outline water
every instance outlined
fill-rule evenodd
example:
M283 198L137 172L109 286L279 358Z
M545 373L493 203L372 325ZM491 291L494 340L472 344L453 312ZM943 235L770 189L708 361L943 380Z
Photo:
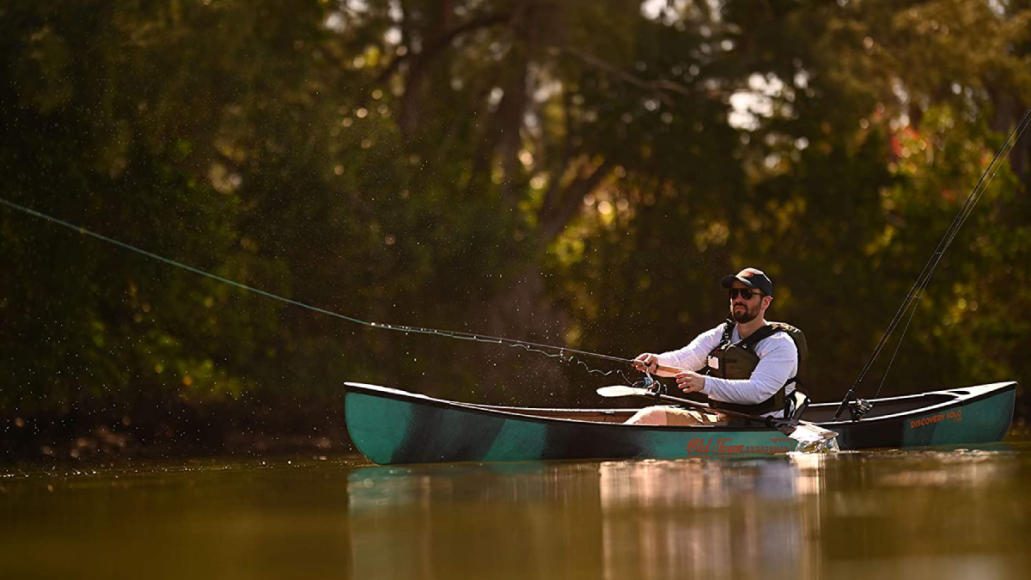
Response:
M1013 442L969 450L892 451L788 456L759 460L695 460L443 465L382 467L351 460L235 460L136 464L131 467L20 469L0 467L0 578L522 578L879 578L1025 578L1030 558L1024 545L1031 529L1031 442Z

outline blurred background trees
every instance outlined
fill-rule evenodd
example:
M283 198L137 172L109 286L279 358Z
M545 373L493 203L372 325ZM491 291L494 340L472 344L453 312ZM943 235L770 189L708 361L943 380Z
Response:
M679 347L726 316L719 277L749 265L766 269L778 287L771 317L805 329L814 354L805 371L816 400L842 397L949 224L1010 129L1031 103L1031 3L975 1L570 1L436 0L60 2L11 1L0 7L0 162L4 197L168 257L276 293L362 319L501 335L624 356ZM592 388L615 379L520 350L373 331L242 292L4 209L0 211L0 411L6 416L159 415L172 424L181 409L256 412L303 420L341 403L341 382L354 379L467 400L542 405L595 405ZM941 265L885 383L884 394L1028 377L1031 365L1024 353L1030 314L1029 140L1019 142ZM884 370L885 356L861 392L872 396Z

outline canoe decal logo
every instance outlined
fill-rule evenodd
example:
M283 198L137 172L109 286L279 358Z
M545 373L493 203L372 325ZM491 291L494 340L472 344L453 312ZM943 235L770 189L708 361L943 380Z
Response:
M944 412L934 415L910 421L910 428L913 429L945 421L962 422L962 408L950 411Z
M792 451L791 439L771 439L769 445L732 445L732 438L723 438L709 439L693 438L687 443L686 451L690 454L739 454L770 453L782 453Z

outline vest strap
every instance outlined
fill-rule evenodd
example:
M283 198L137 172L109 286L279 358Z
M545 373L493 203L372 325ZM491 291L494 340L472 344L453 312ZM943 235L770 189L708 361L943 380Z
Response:
M725 410L754 415L760 415L785 409L785 399L786 387L790 382L782 387L772 396L766 400L755 404L741 404L721 402L710 399L709 403L711 407L720 410Z

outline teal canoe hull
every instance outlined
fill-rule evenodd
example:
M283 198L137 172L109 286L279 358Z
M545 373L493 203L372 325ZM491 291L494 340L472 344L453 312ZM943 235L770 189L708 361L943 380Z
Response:
M672 459L700 456L752 456L784 453L795 449L795 442L778 431L762 426L698 426L684 427L629 425L621 423L634 409L594 410L564 410L482 406L436 399L394 389L357 383L347 383L346 418L348 432L359 451L377 464L444 462L489 462L543 460L649 458ZM873 401L876 412L859 421L820 421L831 416L835 404L813 405L804 418L839 433L838 442L842 449L972 444L997 441L1004 436L1012 420L1016 383L1010 382Z

